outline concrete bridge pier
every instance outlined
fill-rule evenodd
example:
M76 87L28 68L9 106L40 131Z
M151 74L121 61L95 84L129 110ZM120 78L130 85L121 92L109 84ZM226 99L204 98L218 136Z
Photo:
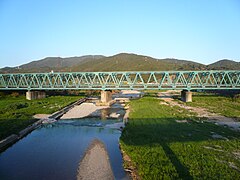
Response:
M46 93L43 91L27 91L26 94L26 99L28 100L41 99L46 97Z
M101 91L101 103L105 104L109 104L112 100L112 91L108 90L104 91Z
M181 100L184 102L192 102L192 92L187 90L182 90L181 93Z

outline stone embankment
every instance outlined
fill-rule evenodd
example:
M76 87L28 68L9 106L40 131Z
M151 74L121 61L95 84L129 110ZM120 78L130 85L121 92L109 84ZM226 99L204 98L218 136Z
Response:
M0 150L1 150L6 147L6 146L15 142L18 140L18 136L15 134L13 134L3 140L1 141L0 142Z
M21 131L17 134L13 134L6 138L0 141L0 151L14 143L25 136L32 131L37 128L42 124L43 119L41 119Z

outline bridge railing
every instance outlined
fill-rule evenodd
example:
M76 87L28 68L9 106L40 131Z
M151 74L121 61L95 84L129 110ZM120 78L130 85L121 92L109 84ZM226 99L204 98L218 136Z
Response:
M36 73L14 74L0 74L0 90L42 90L75 89L94 89L98 90L115 89L189 89L187 90L196 89L240 89L240 70L230 71L222 71L217 71L152 71L130 72L67 72L45 73Z

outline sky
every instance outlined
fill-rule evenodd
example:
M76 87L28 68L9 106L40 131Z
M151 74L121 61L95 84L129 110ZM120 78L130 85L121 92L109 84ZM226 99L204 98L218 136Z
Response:
M180 59L191 60L205 64L209 64L221 59L231 59L239 62L240 58L240 0L70 0L41 0L37 1L31 0L0 0L0 67L11 66L17 66L34 60L38 60L49 56L60 57L67 57L87 55L100 55L111 56L122 52L139 54L149 56L156 58L176 58Z

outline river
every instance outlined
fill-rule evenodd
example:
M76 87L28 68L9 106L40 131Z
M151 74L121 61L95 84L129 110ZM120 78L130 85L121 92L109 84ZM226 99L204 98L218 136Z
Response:
M17 179L32 179L36 180L45 179L59 179L57 180L76 179L78 166L88 147L94 139L98 139L104 143L106 148L107 149L115 179L128 179L122 165L123 161L119 147L119 138L121 134L120 130L111 127L110 125L115 123L122 122L122 118L116 119L91 117L87 118L66 120L60 120L51 124L44 124L39 128L35 130L0 154L0 179L8 180Z

